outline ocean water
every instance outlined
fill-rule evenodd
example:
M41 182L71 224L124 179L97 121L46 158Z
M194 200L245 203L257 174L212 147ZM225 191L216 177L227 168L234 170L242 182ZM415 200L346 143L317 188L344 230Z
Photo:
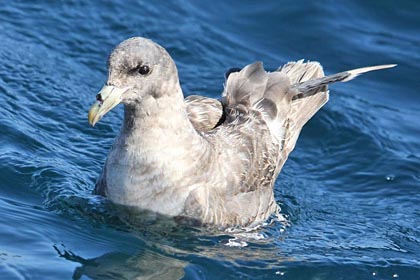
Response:
M8 1L0 6L0 279L402 279L420 279L420 5L418 1L274 1L198 1ZM122 119L122 107L115 108L93 129L87 123L87 111L106 78L106 59L113 47L121 41L132 36L148 37L163 45L176 61L184 93L218 97L223 89L223 75L228 68L245 65L257 60L263 61L266 69L274 69L286 62L303 58L321 61L327 74L368 65L398 63L398 68L367 74L349 83L332 85L330 102L305 126L295 149L275 184L275 198L281 207L281 217L248 232L224 232L178 225L160 218L143 219L145 214L132 214L91 193Z

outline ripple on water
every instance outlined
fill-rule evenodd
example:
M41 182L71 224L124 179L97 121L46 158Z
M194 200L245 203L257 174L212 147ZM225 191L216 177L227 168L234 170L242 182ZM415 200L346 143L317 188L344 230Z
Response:
M415 279L419 272L420 233L418 136L418 80L416 75L418 52L417 8L408 1L398 2L398 10L393 3L338 3L332 6L321 3L270 3L260 5L231 2L204 4L186 2L180 5L171 2L141 3L137 1L112 2L99 6L93 2L46 3L14 2L0 6L1 27L0 66L0 215L3 219L0 228L0 270L4 278L70 278L133 278L139 276L196 279L278 278L287 279L335 279L352 277L356 279ZM185 225L148 213L135 213L115 206L91 193L109 148L121 124L122 108L116 108L94 130L87 125L86 111L106 78L106 57L114 45L125 38L138 35L151 37L166 47L176 60L184 92L217 97L223 88L223 72L233 66L242 66L254 60L263 60L269 69L274 69L283 62L303 58L321 60L327 73L367 64L400 63L396 70L375 73L347 84L331 87L331 100L319 114L304 128L296 148L276 183L275 197L281 207L280 218L256 229L239 232L222 232ZM309 12L312 17L301 17Z

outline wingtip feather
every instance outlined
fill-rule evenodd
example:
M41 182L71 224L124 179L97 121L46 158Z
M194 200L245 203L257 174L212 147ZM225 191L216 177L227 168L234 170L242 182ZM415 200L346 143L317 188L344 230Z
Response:
M341 81L343 82L346 82L351 80L364 73L366 73L372 71L380 70L385 69L392 68L398 65L396 64L387 64L383 65L371 66L360 68L359 68L347 71L347 73L351 74L345 79Z

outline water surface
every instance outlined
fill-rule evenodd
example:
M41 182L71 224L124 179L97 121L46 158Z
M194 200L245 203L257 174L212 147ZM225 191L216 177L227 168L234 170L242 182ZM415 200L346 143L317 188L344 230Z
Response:
M0 6L0 272L3 279L126 279L154 277L160 279L420 279L420 134L419 121L420 5L415 1L353 1L349 3L333 1L273 1L262 3L247 1L214 1L210 2L182 1L149 2L131 1L84 2L80 1L11 1ZM91 192L122 119L122 106L113 110L94 129L87 124L87 111L106 78L106 59L113 46L132 35L148 37L165 46L176 61L184 93L218 97L223 88L223 72L232 66L243 66L256 60L263 61L267 69L274 69L285 62L303 58L320 61L328 74L367 65L398 63L398 68L366 75L349 83L331 86L331 101L305 126L296 147L275 185L276 200L281 207L284 220L275 220L250 233L223 233L178 225L156 218L141 222L142 215L129 215Z

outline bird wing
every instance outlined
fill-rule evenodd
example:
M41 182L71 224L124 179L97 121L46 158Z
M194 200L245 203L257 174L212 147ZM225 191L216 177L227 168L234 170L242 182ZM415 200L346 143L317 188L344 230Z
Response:
M314 94L305 98L293 98L288 116L288 120L284 143L280 158L279 164L277 168L281 170L290 153L293 151L302 128L324 104L328 102L329 96L329 92L326 84L323 88L319 88L315 95ZM302 83L310 80L324 77L323 69L320 63L316 62L305 62L302 60L295 62L289 62L278 69L278 71L287 75L292 85Z
M206 132L211 130L223 122L223 105L219 100L211 98L195 95L190 95L184 99L187 106L187 112L189 119L193 125L195 129L202 132Z
M193 96L187 103L194 106L188 109L190 115L198 114L192 118L195 125L206 123L205 129L211 129L202 135L212 144L214 159L207 161L208 166L214 167L210 177L212 190L205 188L196 188L189 196L189 205L196 205L205 222L223 225L236 224L247 225L267 219L277 208L274 197L273 186L276 179L289 154L294 148L302 127L328 100L328 83L347 81L362 73L392 67L390 65L356 69L324 77L321 65L317 62L307 62L299 61L289 63L274 72L266 72L260 62L253 63L237 71L230 71L227 76L225 88L222 94L222 103L214 99ZM213 115L213 121L209 124L206 119Z
M367 72L391 68L397 66L394 64L380 65L355 69L342 72L331 75L325 76L321 64L317 62L305 62L302 60L295 62L288 62L277 70L287 75L290 81L291 85L290 91L294 93L291 104L284 143L278 168L281 168L294 148L302 128L329 99L329 94L328 85L337 82L347 82L362 74Z

